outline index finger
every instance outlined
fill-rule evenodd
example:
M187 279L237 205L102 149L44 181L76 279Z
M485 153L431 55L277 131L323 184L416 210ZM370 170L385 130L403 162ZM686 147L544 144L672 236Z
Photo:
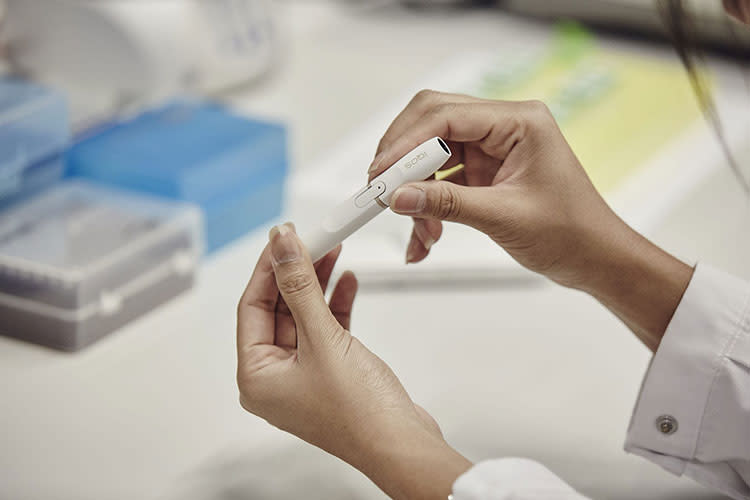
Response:
M425 113L439 104L450 103L458 103L481 102L482 100L478 98L462 94L457 94L440 92L427 89L423 89L414 96L407 105L396 117L385 132L378 145L376 152L376 156L385 150L390 148L391 144L417 122Z
M237 314L237 344L239 353L250 347L260 344L274 344L275 315L279 294L271 262L270 246L267 244L260 256L253 273L239 302Z
M393 143L422 118L424 114L439 104L452 103L486 102L478 98L462 94L445 93L424 89L417 93L392 122L379 142L374 159L368 170L368 182L388 168L393 162L388 163L383 161L383 152L390 149ZM451 143L450 147L454 154L452 158L441 169L452 167L462 162L461 155L458 148Z
M484 153L502 161L524 134L525 111L521 103L501 101L478 101L440 104L432 108L403 133L381 154L379 166L387 166L393 164L404 155L425 141L436 136L441 137L446 141L462 143L469 142L477 142Z

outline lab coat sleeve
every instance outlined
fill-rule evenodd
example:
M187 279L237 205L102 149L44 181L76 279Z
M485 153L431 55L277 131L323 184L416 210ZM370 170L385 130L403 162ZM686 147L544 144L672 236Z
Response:
M667 329L645 377L632 417L625 445L626 451L645 457L677 475L685 475L734 499L750 499L750 310L750 284L701 264L696 267L690 283Z
M481 462L475 465L454 482L452 500L587 500L581 495L542 465L532 460L520 458L502 458Z

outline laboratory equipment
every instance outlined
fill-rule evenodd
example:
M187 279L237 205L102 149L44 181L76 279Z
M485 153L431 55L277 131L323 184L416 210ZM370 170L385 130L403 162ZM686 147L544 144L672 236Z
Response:
M78 141L67 154L69 175L115 186L197 204L204 210L206 248L211 252L281 213L288 164L285 126L277 123L241 117L214 103L180 100L112 125Z
M62 153L69 143L70 131L67 104L64 96L55 90L19 79L11 78L0 78L0 208L45 188L60 180L63 174Z
M7 0L7 8L0 36L7 45L13 67L38 78L90 93L109 92L116 101L137 96L166 96L178 90L213 91L241 84L262 74L277 57L275 24L271 12L272 3L265 0L170 0L148 1L116 0L47 0L43 1Z
M0 214L0 334L68 351L74 351L86 346L191 287L202 247L200 212L193 206L107 189L80 181L68 181L15 205Z
M304 235L302 239L313 261L317 261L341 242L379 214L389 206L393 194L400 186L410 182L425 180L441 168L451 156L449 148L441 138L435 137L417 146L365 186L335 208L331 213L324 217L319 226L312 232Z

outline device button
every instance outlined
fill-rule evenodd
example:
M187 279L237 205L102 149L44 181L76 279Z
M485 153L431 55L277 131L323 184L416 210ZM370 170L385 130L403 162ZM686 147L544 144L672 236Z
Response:
M379 196L385 192L386 187L384 182L379 181L370 185L358 195L356 196L355 201L355 205L361 209L369 204Z

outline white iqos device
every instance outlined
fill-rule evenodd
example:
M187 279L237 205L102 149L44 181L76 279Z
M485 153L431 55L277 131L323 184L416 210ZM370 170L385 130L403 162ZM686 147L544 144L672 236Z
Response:
M397 188L406 183L425 180L441 168L451 156L450 150L445 142L438 136L423 143L408 153L364 187L338 206L326 216L314 232L305 235L301 238L308 250L314 263L389 206L392 195Z

